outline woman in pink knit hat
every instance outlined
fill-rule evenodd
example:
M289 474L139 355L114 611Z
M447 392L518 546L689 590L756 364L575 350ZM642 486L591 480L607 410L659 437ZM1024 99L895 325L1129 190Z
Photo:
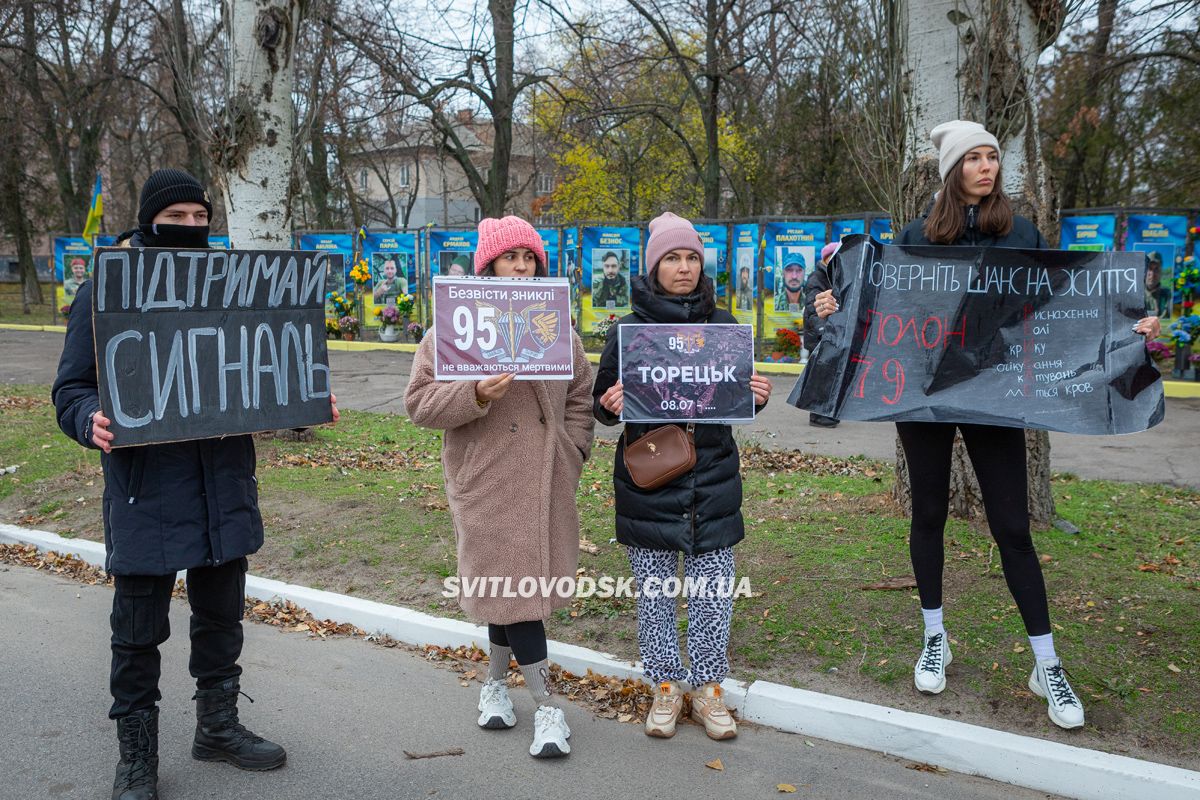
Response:
M417 351L405 397L406 410L414 424L443 430L443 461L446 491L456 534L460 605L473 620L489 625L490 669L480 694L478 724L488 730L514 727L516 718L506 684L510 659L514 655L534 702L534 729L530 755L543 758L570 754L570 729L550 687L544 622L555 609L569 606L573 598L540 588L577 575L579 528L576 493L583 464L590 453L594 425L590 392L592 371L578 335L573 330L574 378L570 381L515 381L512 373L477 381L436 381L433 366L435 336L426 336ZM547 276L547 261L541 237L527 221L512 216L481 220L474 266L479 277L538 278ZM538 582L539 591L531 596L509 597L525 578ZM491 590L469 593L465 587L493 578Z
M734 564L733 546L745 536L741 504L742 490L737 446L729 424L698 424L694 433L696 460L693 471L651 491L635 485L623 459L625 441L634 441L658 425L627 423L613 462L617 540L626 547L638 589L638 641L646 677L657 686L645 726L646 735L663 738L673 737L683 705L682 681L693 685L692 716L712 739L729 739L737 735L736 723L724 704L721 685L728 672L728 647L733 604ZM619 380L618 328L625 324L737 324L731 312L716 307L714 282L703 270L704 248L691 222L667 212L650 222L646 255L649 274L635 278L632 284L632 313L620 319L610 332L593 389L595 419L606 425L618 425L623 407L623 387ZM676 598L653 588L676 576L680 552L693 587L702 577L705 587L687 596L687 647L690 669L683 666L676 624ZM754 374L749 382L758 410L766 405L772 387L768 378Z

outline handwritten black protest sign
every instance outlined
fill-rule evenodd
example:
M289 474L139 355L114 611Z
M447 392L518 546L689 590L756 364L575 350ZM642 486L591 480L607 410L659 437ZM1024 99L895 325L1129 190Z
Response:
M325 342L324 299L328 271L341 276L341 255L322 252L101 248L95 257L93 315L101 409L112 422L113 447L204 438L274 429L310 426L331 421L328 355Z
M754 401L750 386L753 369L753 334L751 326L730 324L626 324L619 327L620 376L623 387L623 407L621 419L628 422L748 422L754 420Z
M834 283L842 309L825 321L823 335L789 401L800 408L843 419L874 421L936 421L989 424L1092 434L1130 433L1151 428L1163 419L1164 397L1159 373L1150 360L1142 337L1131 329L1144 314L1144 253L1091 252L954 247L905 247L884 245L865 236L848 237L835 262Z

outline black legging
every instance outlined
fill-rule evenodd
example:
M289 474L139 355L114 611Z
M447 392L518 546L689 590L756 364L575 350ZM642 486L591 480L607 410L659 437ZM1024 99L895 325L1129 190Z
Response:
M896 426L905 453L912 490L912 515L910 531L910 553L922 608L941 608L944 555L943 534L948 512L951 459L955 428L960 429L980 486L989 528L998 547L1005 578L1030 637L1051 633L1045 584L1030 533L1024 431L1016 428L967 424L898 422Z
M543 620L533 620L504 625L488 624L489 642L504 647L510 647L519 665L526 666L538 663L547 659L547 639Z

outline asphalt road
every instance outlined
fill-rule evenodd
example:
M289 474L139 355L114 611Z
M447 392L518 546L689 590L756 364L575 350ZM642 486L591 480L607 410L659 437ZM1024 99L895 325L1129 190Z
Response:
M1052 469L1085 478L1164 483L1200 490L1200 463L1193 449L1180 444L1200 442L1200 399L1168 399L1165 422L1146 432L1119 436L1091 436L1051 433ZM807 414L785 404L796 378L791 376L775 376L772 401L752 425L737 426L741 441L753 441L770 448L792 449L838 457L861 455L889 461L895 458L894 426L877 423L844 422L834 430L809 427ZM378 351L330 352L333 388L343 408L404 414L403 397L413 357L405 353ZM62 346L63 334L0 330L0 383L52 384ZM615 438L620 429L597 426L597 435Z
M509 731L484 731L476 727L478 683L462 688L456 673L434 666L409 650L381 648L361 640L318 639L247 623L242 687L256 702L240 701L243 722L288 748L288 765L272 773L250 773L189 758L190 738L195 722L187 669L187 607L175 600L170 623L175 635L164 647L160 737L160 792L164 800L401 800L415 798L579 800L598 797L736 800L781 797L776 784L794 784L800 798L887 800L1032 800L1046 795L960 774L916 771L907 762L852 748L748 725L733 742L711 742L697 725L686 724L672 740L649 739L638 726L596 718L580 706L567 704L574 753L566 759L539 762L528 755L531 727L530 701L523 690L514 690L519 726ZM2 800L108 798L117 754L114 724L106 719L110 588L81 585L27 568L0 566L0 747ZM428 753L462 747L465 755L409 760L401 752ZM725 767L718 773L704 764L718 757Z

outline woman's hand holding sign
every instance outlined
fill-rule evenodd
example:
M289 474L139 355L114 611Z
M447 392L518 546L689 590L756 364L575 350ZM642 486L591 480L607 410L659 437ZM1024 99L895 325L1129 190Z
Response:
M600 398L600 404L611 413L618 416L623 412L623 383L617 382L606 391Z
M750 388L755 397L755 405L760 407L766 404L770 396L772 386L771 382L768 378L757 373L753 373L750 382Z
M500 399L506 394L515 378L515 373L506 373L501 375L494 375L477 382L475 386L475 393L477 401L481 406Z
M837 301L833 296L833 290L831 289L817 294L814 300L814 305L818 318L825 319L840 309Z
M1161 323L1159 317L1155 316L1151 316L1140 319L1134 326L1132 331L1144 335L1149 340L1157 339L1161 333Z

